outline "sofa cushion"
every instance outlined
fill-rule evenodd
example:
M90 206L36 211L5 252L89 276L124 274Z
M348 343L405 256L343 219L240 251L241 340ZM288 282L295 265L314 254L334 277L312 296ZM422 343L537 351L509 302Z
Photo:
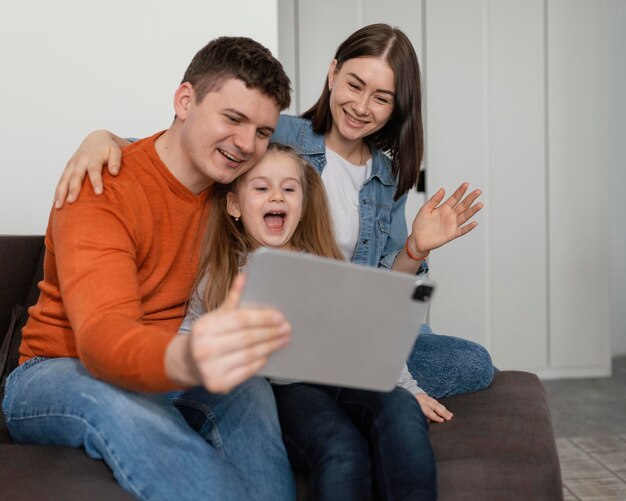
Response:
M552 427L547 399L542 383L535 374L518 371L501 371L496 373L492 385L486 390L441 400L455 415L449 423L431 425L429 432L437 460L439 493L439 499L447 501L469 499L517 499L550 500L562 499L560 468Z
M562 491L559 465L545 393L542 384L534 374L514 371L502 371L497 373L491 386L486 390L441 400L455 415L453 421L430 426L430 435L437 459L439 495L440 501L521 499L544 500L562 500ZM86 499L85 493L93 488L93 499L124 499L125 493L115 482L110 471L103 462L89 459L83 450L46 446L13 445L2 442L0 446L0 484L8 499L34 499L41 496L50 499ZM298 479L298 501L311 500L311 495L306 476L300 475ZM0 429L5 427L0 418Z
M39 499L52 500L85 500L89 499L104 500L131 500L136 499L121 488L104 462L88 458L84 450L53 446L45 446L0 444L0 472L1 498L14 501Z

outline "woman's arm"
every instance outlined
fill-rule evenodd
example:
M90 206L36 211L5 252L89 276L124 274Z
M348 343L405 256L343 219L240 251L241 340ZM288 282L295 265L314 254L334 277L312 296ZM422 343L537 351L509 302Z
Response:
M472 230L479 224L475 221L467 222L483 207L483 203L474 203L481 193L478 189L465 196L469 183L463 183L446 201L442 203L445 193L443 188L439 189L424 205L418 212L412 225L411 233L408 237L401 251L397 255L392 267L393 271L402 271L410 273L415 273L430 251L440 247Z
M131 143L125 139L121 138L106 130L99 130L91 133L83 140L78 149L67 163L55 191L55 207L60 209L66 201L70 204L76 200L80 191L85 174L88 174L95 193L100 195L103 189L102 182L102 171L105 165L111 174L115 175L119 172L121 160L121 148Z

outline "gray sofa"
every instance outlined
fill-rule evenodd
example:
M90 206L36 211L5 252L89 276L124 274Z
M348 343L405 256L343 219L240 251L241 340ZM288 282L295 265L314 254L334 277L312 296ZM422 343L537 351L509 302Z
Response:
M431 425L430 434L437 460L440 500L558 500L563 499L559 464L546 396L542 384L533 373L500 370L489 388L475 393L441 400L454 414L454 419L448 423ZM0 490L3 499L12 500L30 499L69 500L97 499L118 500L133 498L117 485L111 473L103 462L89 459L82 450L49 446L16 445L12 441L2 416L0 420ZM36 285L42 276L43 236L0 236L0 333L2 344L0 370L6 373L15 363L21 327L26 319L25 309L36 300L38 293ZM298 498L304 500L309 499L306 477L298 477ZM3 378L0 396L4 393Z

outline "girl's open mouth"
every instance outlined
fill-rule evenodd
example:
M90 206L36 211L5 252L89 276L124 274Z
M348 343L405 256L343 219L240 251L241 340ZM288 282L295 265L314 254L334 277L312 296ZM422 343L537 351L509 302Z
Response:
M264 215L264 219L265 223L269 229L275 231L279 231L283 229L286 216L286 213L282 211L273 211Z

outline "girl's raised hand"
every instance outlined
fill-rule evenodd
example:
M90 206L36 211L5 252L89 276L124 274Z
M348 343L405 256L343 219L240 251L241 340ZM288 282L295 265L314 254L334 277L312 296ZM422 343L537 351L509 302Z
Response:
M464 182L446 201L442 203L445 193L443 188L439 189L421 208L413 222L411 236L413 246L420 254L424 254L445 244L471 231L479 224L475 221L467 222L483 207L483 203L474 203L481 192L478 188L465 197L469 184Z
M102 179L102 171L105 165L111 174L115 175L119 172L121 160L121 151L120 147L130 143L105 130L99 130L91 133L83 140L78 149L70 159L66 165L55 191L54 206L59 210L65 202L71 203L76 200L80 191L85 175L88 174L95 194L101 194L103 190Z

